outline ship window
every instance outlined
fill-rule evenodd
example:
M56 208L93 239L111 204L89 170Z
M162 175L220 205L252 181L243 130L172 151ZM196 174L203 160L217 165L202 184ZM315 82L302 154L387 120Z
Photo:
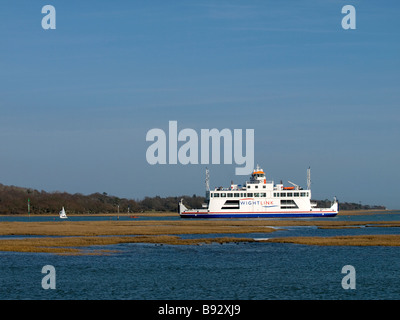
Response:
M301 192L300 195L301 197L305 197L305 192Z
M247 193L248 198L249 197L253 197L253 193Z
M299 193L297 192L298 193L294 193L294 197L299 197Z
M286 193L281 193L280 196L282 197L286 197Z
M266 185L263 185L263 188L266 188Z
M226 197L226 193L221 193L221 197Z
M266 197L266 193L261 193L260 196L262 197Z
M228 198L229 197L233 197L233 194L231 193L227 193Z
M213 197L213 193L210 193L210 197Z
M239 193L234 193L234 197L239 197Z
M214 193L214 197L219 197L221 195L218 193Z
M256 185L255 188L258 188L258 185Z
M273 193L273 196L276 197L277 196L276 193Z
M292 197L293 196L292 193L287 193L288 198L289 197Z
M281 200L281 209L297 209L298 207L296 203L295 204L294 200Z
M254 193L255 198L256 197L259 197L259 193Z

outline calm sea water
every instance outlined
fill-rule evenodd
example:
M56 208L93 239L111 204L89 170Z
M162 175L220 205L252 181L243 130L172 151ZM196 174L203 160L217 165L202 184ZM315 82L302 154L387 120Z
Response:
M200 299L213 300L236 299L242 300L291 299L376 299L395 300L400 299L400 247L332 247L266 243L252 243L181 246L145 244L121 244L100 248L118 251L106 256L61 256L44 253L39 254L0 252L1 271L0 276L0 299L137 299L141 300L156 299L177 300ZM314 227L290 227L266 234L251 234L245 235L255 238L275 237L299 235L320 235L325 236L355 234L400 234L400 228L384 228L372 227L356 229L318 229ZM56 271L56 289L42 289L42 280L45 275L41 272L44 265L53 265ZM342 279L347 275L340 273L344 265L352 265L355 269L355 289L343 290ZM400 220L400 213L391 215L353 216L329 218L335 220ZM0 222L6 217L0 217Z

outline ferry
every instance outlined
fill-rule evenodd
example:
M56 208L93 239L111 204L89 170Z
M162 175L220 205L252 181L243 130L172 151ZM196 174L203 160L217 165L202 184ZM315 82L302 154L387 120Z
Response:
M224 188L220 187L210 190L209 185L209 172L206 168L206 197L205 202L200 209L188 209L183 203L183 199L180 200L178 207L178 212L181 218L287 218L310 217L335 217L338 213L338 202L335 196L330 208L318 208L316 203L311 201L311 188L310 167L307 171L307 188L305 189L289 181L288 182L292 185L284 187L283 183L274 184L274 181L268 181L264 172L258 165L251 175L250 180L243 185L231 184L230 188Z

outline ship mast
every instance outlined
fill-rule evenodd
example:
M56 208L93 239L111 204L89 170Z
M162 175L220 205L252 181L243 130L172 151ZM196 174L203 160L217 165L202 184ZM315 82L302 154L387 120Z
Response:
M206 176L205 181L206 195L206 199L209 199L210 190L209 181L209 171L207 167L206 169Z
M311 184L311 171L310 166L307 170L307 190L310 190Z

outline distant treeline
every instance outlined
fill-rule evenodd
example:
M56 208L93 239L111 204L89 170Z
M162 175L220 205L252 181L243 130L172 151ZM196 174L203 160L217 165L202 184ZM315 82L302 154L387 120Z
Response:
M51 192L39 191L34 189L11 186L5 186L0 183L0 214L28 214L28 198L29 200L31 214L54 214L61 210L63 205L68 213L88 214L105 213L135 213L151 211L160 212L176 212L179 200L183 197L185 205L190 208L201 208L204 198L200 196L160 197L146 197L141 200L135 200L111 196L106 193L95 193L88 195L84 195L79 193L71 194L64 192ZM385 206L377 206L363 205L355 203L346 203L340 203L340 210L354 210L385 209ZM331 203L329 200L317 201L319 207L330 207Z
M78 193L72 194L64 192L53 192L39 191L34 189L11 186L5 186L0 183L0 214L28 214L28 198L29 200L31 214L51 214L58 213L61 209L63 205L68 213L92 214L101 213L135 213L148 211L165 212L177 212L178 202L182 198L188 207L196 208L200 207L204 201L204 197L192 196L170 197L162 198L158 196L154 197L146 197L142 200L137 200L122 198L111 196L106 193L94 193L89 195L85 195Z
M340 202L339 200L339 210L386 210L386 207L382 205L363 205L359 203ZM332 203L330 200L326 199L327 200L313 200L313 202L316 202L318 207L330 207Z

